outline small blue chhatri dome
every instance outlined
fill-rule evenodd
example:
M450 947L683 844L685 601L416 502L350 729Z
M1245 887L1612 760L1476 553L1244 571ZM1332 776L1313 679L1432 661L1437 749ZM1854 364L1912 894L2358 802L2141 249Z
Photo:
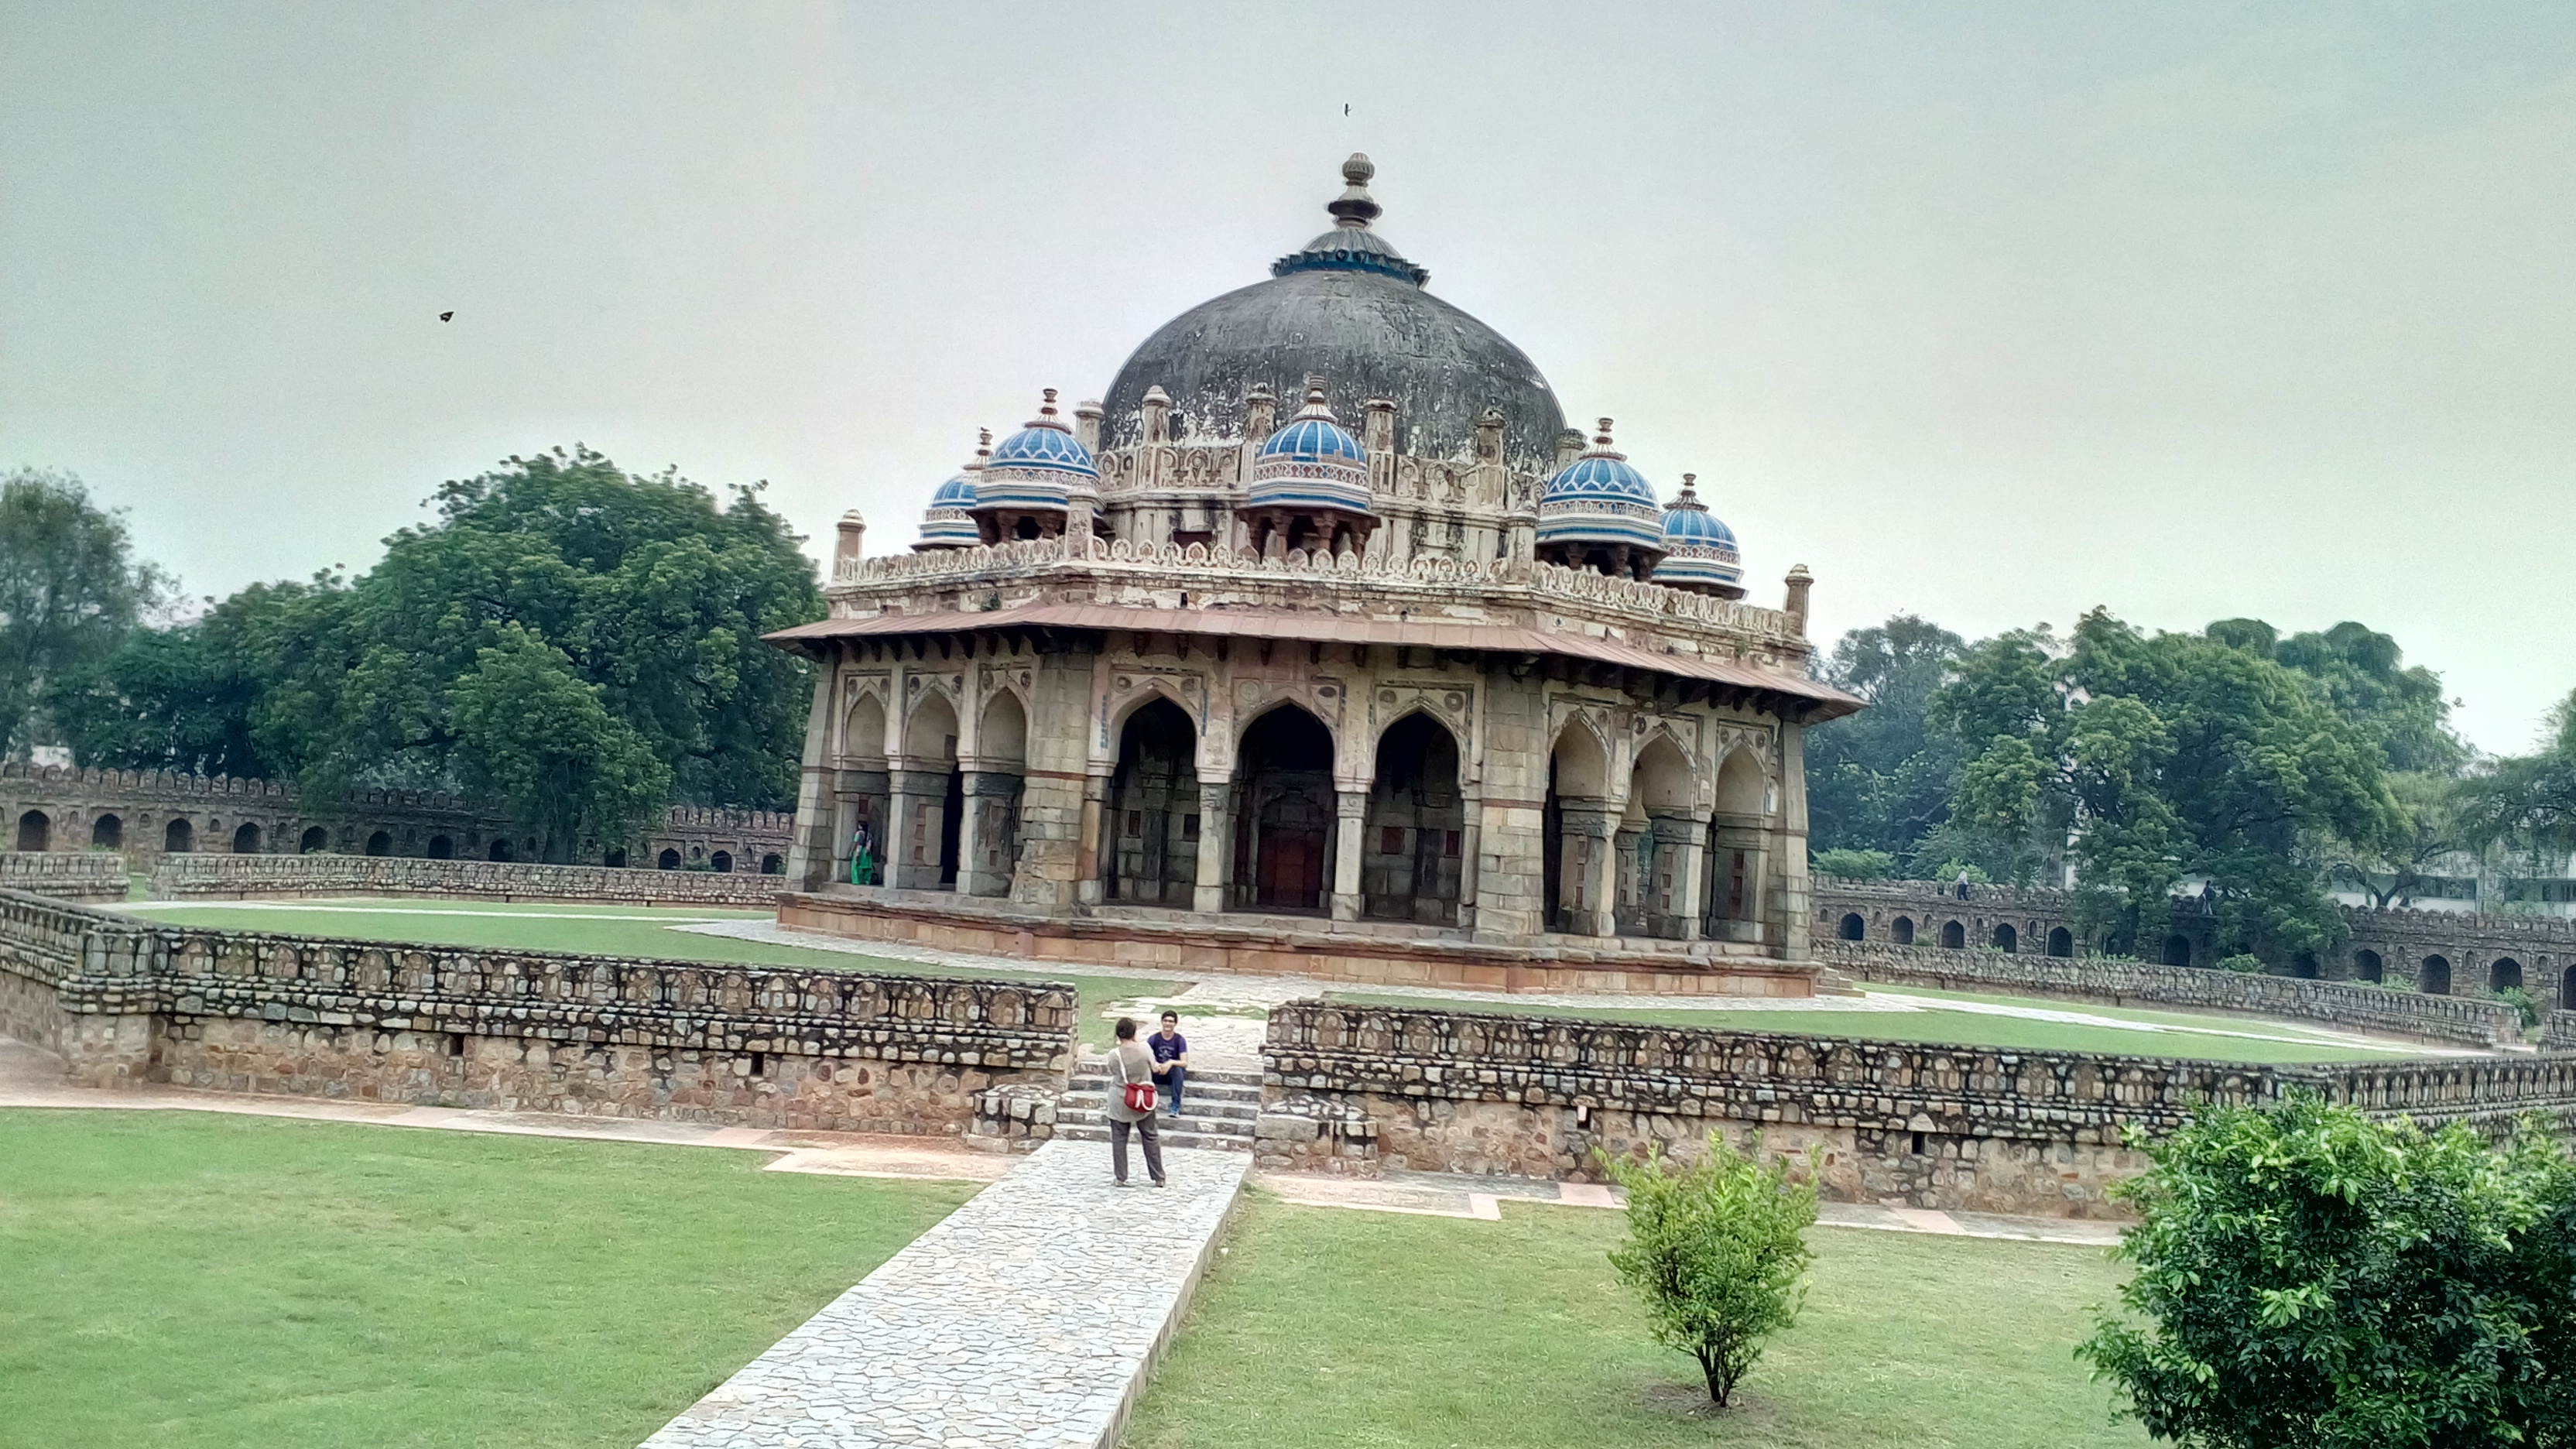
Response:
M1365 451L1357 439L1338 424L1319 385L1309 385L1304 407L1264 442L1254 461L1246 501L1247 508L1330 509L1359 513L1369 513L1372 502Z
M913 545L916 551L970 547L982 542L981 530L971 513L978 501L977 478L986 467L992 450L990 430L981 430L976 456L959 473L942 484L934 493L924 517L920 539Z
M1056 389L1045 389L1040 414L994 449L982 475L976 481L977 509L1007 508L1017 510L1066 508L1070 490L1093 491L1098 473L1090 452L1056 416Z
M1741 561L1737 541L1729 527L1715 517L1695 494L1695 475L1684 474L1682 490L1662 517L1666 554L1653 570L1653 582L1715 593L1728 598L1743 597Z
M1535 539L1540 546L1626 545L1657 554L1663 549L1663 518L1654 489L1611 445L1611 419L1602 418L1592 448L1555 475L1547 485L1541 500Z

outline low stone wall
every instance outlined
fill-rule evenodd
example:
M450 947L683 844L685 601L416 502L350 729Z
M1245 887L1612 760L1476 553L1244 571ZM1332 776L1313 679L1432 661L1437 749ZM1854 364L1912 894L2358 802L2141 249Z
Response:
M2340 1068L2271 1068L2151 1058L1898 1043L1297 1002L1273 1010L1265 1042L1265 1125L1280 1119L1258 1149L1272 1165L1349 1170L1353 1156L1407 1169L1575 1178L1598 1175L1595 1151L1634 1160L1654 1145L1687 1160L1713 1131L1793 1153L1814 1149L1819 1187L1830 1198L1947 1209L2092 1217L2125 1216L2107 1189L2147 1165L2124 1133L2166 1134L2202 1102L2263 1103L2302 1088L2379 1113L2496 1124L2538 1110L2565 1124L2576 1111L2576 1058L2445 1060ZM1345 1124L1336 1132L1292 1133L1287 1119L1332 1120Z
M152 871L150 891L156 899L275 899L370 896L764 909L773 905L786 880L783 875L677 870L657 870L315 853L308 855L172 855L162 857Z
M2363 1032L2492 1048L2522 1042L2521 1016L2513 1006L2489 999L2432 995L2373 985L2148 964L2118 957L2053 958L1829 940L1814 943L1818 956L1832 967L1868 982L1965 991L1997 991L2117 1005L2154 1005L2305 1020Z
M964 1135L982 1092L1015 1082L1062 1083L1073 1058L1077 1012L1073 986L802 971L551 953L426 947L161 925L0 891L0 993L13 1030L62 1054L73 1081L107 1088L143 1083L532 1111L728 1122L752 1127Z
M0 890L24 891L70 902L109 902L125 900L130 892L130 876L125 858L115 851L69 852L16 851L0 853Z
M1598 947L1536 946L1375 922L1337 922L1309 917L1217 916L1135 908L1072 919L1020 908L1003 899L872 887L834 887L825 891L784 893L777 902L781 927L862 940L905 941L942 949L1096 967L1111 965L1208 973L1282 974L1357 984L1386 984L1497 992L1631 993L1640 995L1801 997L1814 995L1815 965L1780 961L1728 943L1603 937Z
M2548 1052L2576 1052L2576 1010L2551 1011L2544 1016L2541 1049Z

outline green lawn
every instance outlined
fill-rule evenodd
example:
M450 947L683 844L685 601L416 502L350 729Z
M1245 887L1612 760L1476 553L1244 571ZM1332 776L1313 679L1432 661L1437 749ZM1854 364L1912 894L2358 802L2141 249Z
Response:
M202 1114L129 1111L4 1111L0 1126L0 1446L118 1445L341 1449L345 1446L632 1446L962 1202L974 1185L763 1173L759 1153L511 1137Z
M1964 1011L1872 1012L1728 1009L1672 1005L1576 1010L1512 1002L1508 997L1423 998L1362 991L1329 990L1326 1000L1383 1006L1488 1011L1745 1031L2268 1064L2389 1059L2417 1054L2411 1047L2381 1050L2330 1040L2308 1024L2140 1010L2025 998L1940 992L1907 987L1889 989L1901 995L2079 1013L2110 1019L2179 1026L2183 1031L2146 1031Z
M1506 1203L1499 1223L1297 1207L1255 1194L1240 1206L1227 1243L1123 1439L1123 1449L1344 1449L1555 1449L1570 1445L1964 1449L2063 1449L2148 1443L2136 1425L2112 1423L2109 1396L2070 1355L2089 1325L2084 1305L2110 1299L2118 1278L2102 1249L1828 1228L1813 1229L1812 1290L1799 1325L1775 1342L1723 1413L1708 1414L1695 1363L1648 1340L1639 1311L1604 1259L1625 1224L1611 1212Z
M696 920L768 920L772 913L759 911L391 899L385 900L300 903L332 909L299 909L295 903L212 906L156 903L136 913L154 920L205 927L416 943L653 957L818 970L990 978L1015 974L1001 969L968 970L906 960L758 942L671 929L669 923ZM1105 1047L1111 1027L1099 1013L1110 1002L1186 989L1183 983L1032 965L1023 975L1075 984L1081 993L1083 1041Z

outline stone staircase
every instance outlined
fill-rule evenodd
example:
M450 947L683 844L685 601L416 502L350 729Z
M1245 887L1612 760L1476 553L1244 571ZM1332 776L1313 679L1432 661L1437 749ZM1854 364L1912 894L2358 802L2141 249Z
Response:
M1169 1147L1252 1152L1256 1117L1260 1112L1261 1080L1257 1072L1192 1069L1185 1084L1180 1118L1158 1117L1161 1141ZM1105 1142L1110 1134L1105 1109L1113 1085L1106 1059L1090 1059L1078 1066L1056 1108L1055 1135L1058 1139Z

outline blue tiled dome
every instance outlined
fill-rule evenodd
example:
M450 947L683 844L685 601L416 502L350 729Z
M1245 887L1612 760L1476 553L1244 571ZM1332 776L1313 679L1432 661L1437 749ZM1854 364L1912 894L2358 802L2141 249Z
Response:
M1683 488L1662 517L1666 553L1653 570L1654 582L1686 587L1703 587L1732 596L1741 596L1742 568L1737 541L1731 529L1709 511L1695 494L1694 475L1685 474Z
M1247 508L1331 509L1367 513L1372 503L1366 455L1358 439L1339 425L1325 401L1322 387L1310 387L1304 408L1263 442L1252 468L1246 504Z
M1071 491L1092 491L1096 486L1098 471L1089 451L1056 416L1055 389L1046 389L1039 415L996 447L976 484L976 509L1066 509Z
M969 547L982 543L981 529L971 513L978 501L978 480L992 453L990 431L980 431L977 455L957 474L936 489L925 514L920 537L914 546L916 551Z
M1540 503L1536 539L1539 544L1625 544L1660 552L1664 541L1663 512L1648 481L1611 447L1610 420L1604 418L1592 448L1557 473L1547 485Z

